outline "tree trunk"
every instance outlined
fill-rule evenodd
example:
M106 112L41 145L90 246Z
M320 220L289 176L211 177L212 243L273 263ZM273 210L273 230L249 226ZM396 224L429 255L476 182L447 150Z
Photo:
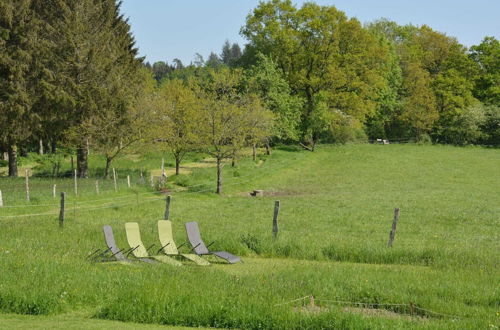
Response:
M26 146L21 146L19 149L19 153L21 157L27 157L28 155L28 150Z
M112 160L110 157L106 157L106 162L104 174L104 179L107 179L109 176L109 171Z
M252 157L253 161L256 161L256 146L255 142L252 146L253 148L252 153Z
M74 163L74 159L73 155L70 156L71 164L71 172L74 173L74 168L75 170Z
M271 155L271 149L269 143L269 141L266 141L265 145L266 151L266 155Z
M39 154L42 155L44 154L44 149L43 140L41 139L39 139Z
M54 140L52 141L51 142L51 151L54 155L57 151L57 144L55 140Z
M9 177L16 177L18 176L17 159L17 146L15 145L10 145L8 148L8 173Z
M180 167L181 159L179 157L175 157L175 174L178 175L180 174Z
M222 186L222 181L221 164L221 159L219 158L217 158L217 185L216 192L217 194L221 194Z
M88 178L88 156L85 143L84 145L83 143L77 150L77 176L80 178Z

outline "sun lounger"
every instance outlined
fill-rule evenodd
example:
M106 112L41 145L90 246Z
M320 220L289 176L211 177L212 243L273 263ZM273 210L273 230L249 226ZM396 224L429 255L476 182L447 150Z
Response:
M118 261L123 261L130 262L130 260L125 257L122 252L117 246L115 240L113 231L111 226L107 225L103 227L103 231L106 243L110 252L114 258Z
M173 239L172 228L172 222L169 220L159 220L158 223L158 232L161 245L161 249L166 255L171 256L181 256L189 260L194 262L199 265L207 266L211 264L210 263L196 254L189 254L179 253L178 248L175 243Z
M130 246L133 250L132 252L137 259L145 261L149 259L149 262L155 262L155 260L172 265L178 266L182 265L182 263L169 257L165 255L155 256L150 256L148 252L141 239L138 223L133 222L129 222L125 224L127 240ZM153 258L154 260L150 259Z
M120 263L129 263L133 262L124 255L122 250L117 247L114 236L113 231L110 225L103 226L103 231L106 244L108 248L105 251L97 250L92 254L88 257L96 261L116 261Z
M227 261L232 264L241 261L240 257L235 256L230 253L223 251L212 252L208 250L208 248L202 240L197 222L189 222L185 224L188 239L193 248L194 252L198 255L214 255Z

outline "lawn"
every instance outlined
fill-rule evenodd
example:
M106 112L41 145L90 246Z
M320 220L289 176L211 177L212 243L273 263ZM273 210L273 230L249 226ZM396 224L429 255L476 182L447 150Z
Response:
M135 264L130 266L90 263L84 258L95 249L104 247L102 225L113 225L119 247L127 247L123 224L128 221L139 221L145 245L158 244L156 222L163 217L164 196L153 191L148 183L149 173L156 173L161 163L161 155L126 156L115 164L119 174L119 191L115 192L111 180L102 181L100 195L95 194L95 179L80 180L78 196L73 196L72 179L31 178L30 202L25 201L24 180L0 178L5 207L0 208L0 312L44 316L8 317L14 323L46 322L73 314L98 328L104 320L179 326L259 329L322 328L450 328L455 329L498 328L500 324L500 251L500 152L495 148L406 145L346 145L342 146L322 146L314 153L287 147L275 150L271 156L260 156L256 163L246 158L239 160L236 167L224 166L223 196L215 196L215 168L207 166L186 165L187 171L178 177L169 176L168 188L172 196L171 218L174 224L174 236L178 244L185 241L184 222L198 221L206 242L215 241L214 248L243 256L244 263L233 265L215 263L208 267ZM58 198L52 198L52 184L67 192L67 209L64 229L58 226ZM400 208L400 217L393 248L386 247L395 207ZM271 229L275 199L281 202L278 239L273 239ZM247 195L254 189L263 189L266 196L258 198ZM127 188L125 176L132 175L132 188ZM209 163L202 155L189 161ZM95 156L91 163L98 167L103 161Z

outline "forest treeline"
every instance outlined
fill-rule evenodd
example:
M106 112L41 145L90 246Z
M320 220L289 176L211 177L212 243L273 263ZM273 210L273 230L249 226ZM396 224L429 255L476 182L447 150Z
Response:
M456 144L500 145L500 42L493 37L487 37L478 45L467 48L454 39L427 26L400 25L384 19L364 25L334 7L307 3L298 8L287 0L273 0L261 3L249 14L240 31L248 42L244 47L226 42L219 54L211 53L206 60L199 53L188 66L179 61L147 63L139 57L128 22L120 12L120 3L113 0L1 0L0 8L0 150L8 152L9 175L17 176L17 153L46 150L54 154L77 154L76 166L80 177L88 176L87 154L90 148L106 157L105 177L114 158L126 149L151 146L168 149L176 159L177 169L187 151L200 150L212 155L220 165L223 159L235 158L243 146L269 146L277 142L297 143L312 151L318 142L337 143L381 138Z

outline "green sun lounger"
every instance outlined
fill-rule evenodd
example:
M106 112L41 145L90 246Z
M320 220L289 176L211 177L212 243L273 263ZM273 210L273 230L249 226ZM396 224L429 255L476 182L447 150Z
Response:
M195 254L189 254L179 253L178 249L173 239L172 228L172 222L169 220L159 220L158 223L158 231L160 242L162 247L162 251L168 256L181 256L184 258L194 262L198 265L205 266L211 265L208 261Z
M127 240L130 246L130 247L134 249L132 252L134 256L140 260L152 260L152 259L168 264L177 266L181 266L182 263L172 258L165 255L156 256L150 256L141 239L138 223L133 222L129 222L125 224Z

